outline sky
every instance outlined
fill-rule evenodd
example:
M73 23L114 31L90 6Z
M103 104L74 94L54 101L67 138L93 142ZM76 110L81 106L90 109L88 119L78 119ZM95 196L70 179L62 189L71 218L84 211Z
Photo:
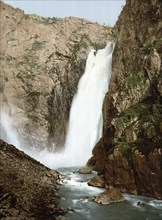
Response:
M4 2L13 6L14 7L22 9L25 13L32 14L37 14L41 16L48 17L55 17L62 18L72 16L88 19L88 20L102 24L109 25L113 26L117 20L122 8L125 4L125 0L4 0Z

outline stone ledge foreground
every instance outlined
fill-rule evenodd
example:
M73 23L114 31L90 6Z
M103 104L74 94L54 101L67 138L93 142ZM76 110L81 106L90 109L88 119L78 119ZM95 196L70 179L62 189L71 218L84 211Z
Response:
M0 139L0 219L55 219L55 217L64 214L64 210L56 205L56 201L55 201L58 196L57 192L59 188L59 173L46 167L40 163L30 157L23 152L20 151L13 146L6 143Z

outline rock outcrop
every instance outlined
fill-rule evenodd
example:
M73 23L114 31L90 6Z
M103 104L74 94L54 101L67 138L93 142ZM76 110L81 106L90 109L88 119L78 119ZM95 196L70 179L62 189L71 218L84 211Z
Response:
M90 186L104 188L105 187L105 183L104 176L100 175L101 176L96 175L98 176L93 177L87 184Z
M38 219L42 220L49 219L53 219L61 214L64 214L64 210L58 207L56 203L56 199L58 198L59 178L59 173L46 167L17 149L13 146L6 143L0 139L0 219Z
M82 168L80 169L79 169L78 173L81 174L92 174L92 170L88 168Z
M87 162L95 168L99 173L104 175L106 188L116 187L122 191L156 197L154 198L162 199L162 127L162 66L161 62L162 58L162 2L159 0L135 0L127 0L126 4L115 26L114 36L116 40L116 47L113 56L113 69L112 76L109 87L109 91L105 98L103 110L104 124L102 138L93 150L93 157Z
M121 192L117 189L110 189L100 194L94 198L94 201L97 203L105 205L109 205L110 204L124 201L124 197L123 197Z
M113 35L116 45L113 57L113 71L108 93L105 98L103 109L103 135L101 139L93 149L93 156L88 163L101 175L106 188L117 188L121 191L140 194L162 199L162 74L162 4L161 0L128 0L114 28ZM77 86L78 81L84 69L86 57L89 49L93 47L97 49L103 47L111 37L111 28L73 17L63 19L53 18L45 18L34 15L25 15L23 11L11 7L0 1L1 6L1 52L0 56L2 69L0 83L1 107L15 119L16 125L30 145L44 147L48 141L48 146L55 147L62 145L64 141L70 105Z
M84 70L86 58L91 48L103 48L110 39L112 28L88 21L88 20L71 17L63 19L55 18L46 18L35 15L27 15L22 10L16 9L0 1L1 15L1 51L0 55L1 65L0 92L2 109L9 113L15 121L15 125L27 141L29 145L33 146L44 147L48 144L51 148L63 145L65 136L71 103L77 87L78 81Z

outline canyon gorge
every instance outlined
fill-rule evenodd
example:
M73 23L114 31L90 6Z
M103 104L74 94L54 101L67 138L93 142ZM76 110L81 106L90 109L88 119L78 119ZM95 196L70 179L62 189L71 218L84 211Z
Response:
M106 81L108 90L103 89L105 93L102 109L102 130L93 143L92 150L92 157L87 159L87 164L92 170L97 171L97 181L92 181L94 186L98 186L98 179L106 190L116 189L123 193L128 193L152 197L156 199L162 199L162 60L162 0L127 0L114 27L99 24L83 19L73 17L63 18L46 18L35 15L29 15L0 1L1 15L1 47L0 55L1 69L0 84L1 128L1 138L5 137L4 124L4 119L8 119L19 135L20 144L16 142L7 144L1 139L0 144L0 165L1 169L0 194L1 208L0 216L7 220L7 216L19 218L38 219L63 219L64 210L56 205L56 201L61 177L58 171L54 171L55 166L48 168L30 157L10 144L19 145L20 150L22 143L32 149L43 152L58 153L64 149L65 142L73 97L79 90L80 79L82 80L89 51L94 50L93 55L97 57L97 51L106 47L109 41L114 42L114 49L112 59L112 71L110 79ZM87 129L82 129L79 140L75 142L81 149L82 139ZM24 193L24 198L21 197L21 189ZM98 86L103 85L98 79ZM78 115L84 113L82 108ZM69 164L73 161L69 157ZM15 185L17 179L18 186Z

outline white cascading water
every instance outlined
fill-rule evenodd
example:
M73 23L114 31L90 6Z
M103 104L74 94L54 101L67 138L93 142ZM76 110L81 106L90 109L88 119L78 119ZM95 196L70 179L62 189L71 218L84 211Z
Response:
M97 141L101 138L102 132L102 108L103 102L105 95L108 90L108 86L111 74L112 55L114 44L110 42L105 49L99 50L95 56L96 51L91 51L89 55L87 60L85 72L81 78L78 85L78 90L73 100L71 109L70 114L69 125L69 129L67 135L65 146L65 151L68 156L69 154L69 162L71 166L80 165L85 165L87 161L92 155L92 150Z
M0 138L7 142L12 144L14 145L20 149L21 147L21 146L18 135L15 129L14 128L12 119L10 118L8 114L7 114L3 111L4 112L0 112Z
M95 50L91 51L88 57L86 65L85 72L81 78L78 85L78 90L75 96L74 96L70 113L69 126L64 151L57 153L48 152L48 150L39 151L35 148L31 148L24 145L22 139L20 144L20 137L13 125L12 119L5 113L1 112L1 120L0 125L1 133L0 137L9 143L14 145L23 151L44 164L51 168L66 167L78 166L82 166L86 165L87 160L91 157L93 147L100 138L102 134L102 108L103 102L105 95L108 90L108 86L111 74L112 55L114 47L114 43L109 42L105 49L99 50L98 49L97 54Z

